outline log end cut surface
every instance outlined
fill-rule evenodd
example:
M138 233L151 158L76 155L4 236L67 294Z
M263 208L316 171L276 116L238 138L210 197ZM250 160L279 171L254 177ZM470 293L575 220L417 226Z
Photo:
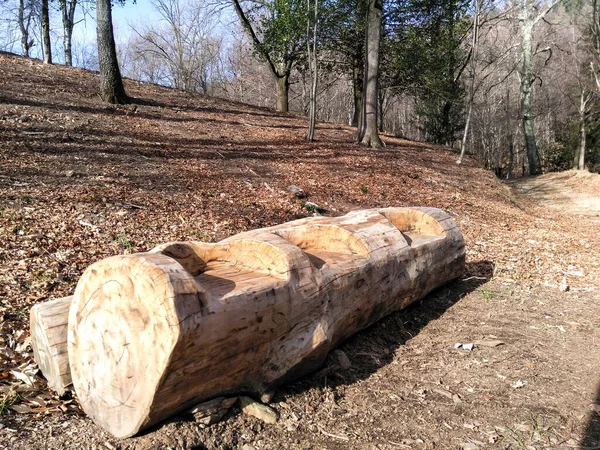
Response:
M159 254L146 254L109 258L99 262L87 269L77 286L69 316L68 345L73 382L81 406L90 417L117 437L129 437L152 422L152 401L179 335L180 322L200 308L194 281L190 274L173 259Z

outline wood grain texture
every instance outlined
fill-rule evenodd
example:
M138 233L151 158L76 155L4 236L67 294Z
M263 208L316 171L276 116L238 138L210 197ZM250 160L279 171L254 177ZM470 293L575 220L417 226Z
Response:
M249 392L268 400L278 385L320 367L329 351L351 335L428 294L433 289L461 275L464 269L464 245L461 233L445 212L430 208L391 208L353 212L345 216L309 218L236 235L218 243L182 242L165 244L148 253L108 258L88 267L77 286L68 318L68 350L74 387L84 411L97 423L117 437L127 437L197 403L220 396Z
M30 319L31 341L35 360L47 381L49 387L59 395L63 394L72 381L70 371L67 350L67 332L68 312L73 298L69 296L34 305L30 312Z

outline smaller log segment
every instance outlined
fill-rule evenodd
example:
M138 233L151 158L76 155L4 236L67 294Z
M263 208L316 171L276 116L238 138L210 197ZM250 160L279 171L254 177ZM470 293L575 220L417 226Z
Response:
M34 353L34 358L47 381L49 387L55 391L61 396L72 382L68 359L67 336L68 329L67 325L68 319L68 312L72 302L72 296L70 296L34 305L31 309L30 313L31 341Z

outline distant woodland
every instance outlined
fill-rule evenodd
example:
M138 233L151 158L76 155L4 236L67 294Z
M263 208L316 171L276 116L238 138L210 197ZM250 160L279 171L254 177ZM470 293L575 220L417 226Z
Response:
M596 0L551 1L519 0L503 2L476 0L137 0L150 5L157 20L143 21L132 16L127 37L113 31L111 11L120 7L119 1L101 0L3 0L0 4L0 46L2 50L44 60L48 64L65 64L102 72L100 94L105 101L126 104L129 100L120 76L312 117L308 140L319 139L318 120L357 125L357 140L373 147L384 145L378 133L452 146L460 163L464 154L473 155L501 179L573 168L600 172L600 2ZM74 31L82 20L97 22L96 39L74 39Z

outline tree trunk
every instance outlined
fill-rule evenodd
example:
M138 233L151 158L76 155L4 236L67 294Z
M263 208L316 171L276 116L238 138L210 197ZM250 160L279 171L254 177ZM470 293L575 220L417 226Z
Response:
M464 272L464 239L452 219L441 210L430 208L389 208L355 212L340 218L308 218L264 229L242 233L215 244L195 242L165 244L148 253L107 258L87 268L78 283L68 317L68 352L73 383L81 408L98 424L117 437L126 437L207 399L244 392L255 393L268 402L278 386L320 367L329 351L355 333L393 312L404 308Z
M385 91L378 85L378 131L383 134L384 130L384 119L385 109L386 95Z
M314 135L316 123L316 110L317 104L316 99L317 95L318 73L317 46L318 16L318 0L315 0L314 5L314 23L312 39L313 46L311 52L310 37L310 0L307 0L308 9L307 34L307 46L311 78L310 103L309 126L307 138L307 141L312 142L314 139Z
M472 114L473 102L473 98L471 94L469 98L468 111L465 126L463 133L463 137L461 143L461 149L459 157L456 163L461 165L464 158L466 147L467 140Z
M379 59L379 53L381 34L381 27L383 0L370 0L367 16L365 65L364 78L363 104L364 118L359 136L360 143L374 148L378 148L384 145L380 138L378 133L377 114L378 95Z
M97 36L98 54L100 69L100 95L104 101L115 104L125 104L130 102L124 88L120 72L116 51L112 21L111 0L97 0L96 4L97 20Z
M289 110L289 102L288 98L289 90L289 73L285 73L283 76L275 75L276 79L277 107L277 111L283 113L287 113Z
M480 11L481 11L480 4L480 0L475 0L475 9L473 25L471 49L471 57L469 62L470 66L471 77L469 85L468 110L461 145L461 149L457 164L462 164L466 150L467 139L471 121L475 90L476 67L478 46L479 27Z
M44 64L52 64L52 55L51 46L50 31L49 8L49 0L41 0L41 22L42 28L43 42Z
M533 113L532 99L534 78L533 73L533 30L535 26L555 5L559 3L559 0L553 0L540 12L535 16L536 9L533 4L532 0L521 0L521 15L520 20L522 36L521 47L521 52L522 64L520 74L520 90L522 122L525 146L530 175L538 175L542 173L542 169L536 141Z
M19 0L18 18L18 22L21 33L21 45L24 57L30 58L29 50L33 45L33 40L29 40L29 26L31 19L31 12L29 9L26 20L25 15L25 0Z
M514 143L512 133L509 136L508 148L509 152L509 160L507 170L507 179L512 179L513 177L514 158L515 154L514 147Z
M452 106L452 102L446 101L444 104L442 111L442 144L449 146L452 146L453 142L454 134L451 128L451 122L450 115Z
M351 125L355 127L359 126L361 112L362 110L362 97L363 95L362 90L363 84L361 67L362 67L361 61L358 57L354 58L352 73L353 89L354 112Z
M577 170L584 170L585 168L586 137L586 115L587 101L586 97L585 92L582 92L580 97L579 120L580 124L579 131L579 139L574 162L574 168Z
M63 27L63 41L65 61L65 66L72 66L72 36L74 24L74 18L77 0L70 0L67 5L67 0L59 0L62 17Z

